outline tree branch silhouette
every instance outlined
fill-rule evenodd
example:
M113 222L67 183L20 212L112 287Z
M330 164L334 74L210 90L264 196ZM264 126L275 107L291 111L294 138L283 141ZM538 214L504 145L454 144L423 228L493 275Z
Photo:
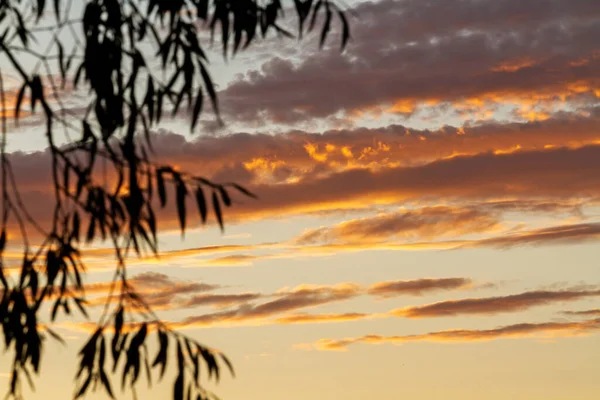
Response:
M0 5L0 56L5 60L0 75L2 222L0 237L0 257L10 243L24 248L18 273L11 273L0 258L1 301L0 317L5 345L13 358L8 397L23 398L23 377L33 388L33 375L40 373L40 358L47 335L64 344L62 338L49 327L61 313L70 316L74 307L88 319L84 282L86 268L81 258L86 246L97 240L111 244L116 262L110 291L95 330L81 350L74 397L78 398L99 386L114 399L116 383L110 376L120 371L120 386L134 391L143 369L150 384L153 370L159 371L159 381L164 376L170 354L174 354L177 373L173 388L173 399L193 398L202 399L213 397L200 382L200 364L205 363L209 378L219 379L223 363L233 373L232 364L224 354L172 329L158 317L127 280L127 259L148 254L159 257L157 210L174 203L182 236L189 220L186 198L194 198L203 225L212 212L223 230L225 208L232 206L230 191L257 198L252 192L234 183L219 183L154 162L150 132L169 113L174 116L187 105L189 130L195 131L208 102L222 124L217 93L208 68L208 59L202 43L208 33L211 41L220 40L223 58L228 59L271 32L286 37L294 36L282 21L284 4L279 0L86 0L80 13L72 0L1 0ZM7 150L8 118L20 122L27 98L33 115L41 107L44 133L51 158L50 168L54 201L50 227L45 227L32 216L23 202ZM321 23L319 45L323 47L335 16L340 22L342 51L351 36L344 10L330 0L293 0L299 38ZM21 82L12 107L9 103L4 75L15 71ZM50 323L43 323L39 309L50 302ZM154 332L159 350L150 356L147 343ZM68 104L73 95L85 91L76 108Z

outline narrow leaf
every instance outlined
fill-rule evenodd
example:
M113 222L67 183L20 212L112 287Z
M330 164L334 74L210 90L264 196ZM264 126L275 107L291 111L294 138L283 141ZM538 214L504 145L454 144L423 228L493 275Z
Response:
M220 227L222 232L224 230L222 213L218 197L216 192L214 191L213 190L212 196L212 200L214 211Z

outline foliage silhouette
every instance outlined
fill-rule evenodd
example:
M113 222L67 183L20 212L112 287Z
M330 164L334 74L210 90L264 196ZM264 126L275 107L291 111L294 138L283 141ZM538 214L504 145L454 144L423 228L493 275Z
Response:
M3 59L0 75L2 222L0 237L0 257L10 241L24 248L19 270L12 274L0 258L1 303L0 316L5 345L13 358L8 397L22 398L24 377L33 388L33 374L40 373L40 356L47 336L64 343L61 337L46 324L38 312L43 304L50 303L50 321L54 322L60 312L70 316L73 306L87 318L82 246L96 240L110 243L115 255L116 265L110 291L94 333L79 352L80 361L76 378L75 399L99 386L113 399L118 386L134 389L143 368L149 384L156 369L162 379L168 364L176 363L177 374L173 387L174 400L213 397L200 383L201 362L205 364L209 378L218 380L223 363L233 373L233 368L226 356L176 331L161 321L128 281L126 264L129 257L149 254L158 257L156 198L161 209L174 202L182 235L189 217L185 198L194 196L203 225L212 211L223 230L223 207L231 206L230 190L251 198L257 196L235 183L220 184L166 165L157 165L152 159L151 129L158 125L167 111L176 116L186 102L190 128L193 132L208 101L220 123L219 104L201 41L209 33L211 42L219 36L224 58L229 58L271 32L292 38L282 22L284 7L280 0L93 0L82 2L67 0L0 0L0 55ZM20 120L28 98L32 114L41 107L49 152L55 204L49 229L35 219L24 205L6 147L9 117ZM340 21L342 51L351 37L345 11L330 0L293 0L299 35L314 30L321 15L319 46L323 46L335 17ZM14 70L22 81L12 106L9 102L4 74ZM78 90L88 90L81 109L67 106L65 98ZM153 332L159 345L157 354L150 356L147 345ZM64 132L67 142L61 144L56 131ZM121 370L119 386L110 376ZM76 4L85 6L72 16ZM171 353L177 361L167 362ZM174 189L174 199L166 193ZM107 169L114 179L107 180ZM77 133L79 140L69 139Z

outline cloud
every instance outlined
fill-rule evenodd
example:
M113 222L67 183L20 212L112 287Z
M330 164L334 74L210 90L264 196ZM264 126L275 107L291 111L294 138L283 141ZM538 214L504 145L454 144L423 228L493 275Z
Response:
M262 320L291 311L342 301L358 296L361 292L360 286L353 283L342 283L334 286L301 285L294 288L281 290L274 294L275 299L256 305L244 304L235 309L197 316L190 316L176 326L189 327L207 326L217 324L229 324Z
M371 315L362 313L353 313L331 314L313 314L299 313L277 318L274 322L285 325L286 324L311 323L319 323L342 322L358 320L367 318Z
M461 247L486 247L511 248L516 246L529 245L569 244L574 243L579 243L591 240L597 240L600 236L600 223L586 223L582 224L570 224L545 228L502 236L485 239L462 245Z
M404 295L417 296L421 296L426 293L444 290L451 290L471 288L473 285L473 280L465 278L452 278L430 279L425 278L423 279L381 282L374 284L369 287L368 292L371 295L383 297L392 297Z
M559 302L575 301L586 298L600 296L600 290L583 290L579 291L569 290L564 290L560 291L532 291L514 295L494 297L461 299L459 300L450 300L419 306L414 306L398 309L389 313L394 316L409 318L429 318L444 317L464 315L490 315L523 311L533 307L547 305Z
M141 297L151 306L156 309L168 309L173 307L181 301L181 297L193 295L199 293L214 291L221 286L198 282L188 282L176 280L162 273L152 272L145 272L129 278L128 282ZM100 295L89 300L90 306L104 305L109 299L108 295L112 286L111 282L100 282L86 285L85 290L86 294ZM121 285L118 281L114 288L113 296L110 300L114 302L118 300L118 295L121 289Z
M468 201L512 201L513 206L527 206L526 202L568 207L580 207L583 199L600 195L597 174L600 146L595 145L567 148L545 148L544 131L548 128L548 143L554 143L552 125L546 121L540 125L489 128L489 133L458 134L453 127L445 134L440 131L424 135L422 140L398 126L386 132L365 132L364 141L360 137L361 131L324 134L317 150L327 152L327 158L339 153L340 161L334 157L325 163L313 160L304 147L301 134L288 136L246 135L202 140L196 143L185 142L181 136L168 135L155 145L166 152L161 161L175 163L185 170L196 170L199 162L213 166L213 175L237 157L251 172L251 184L247 186L259 195L259 200L246 199L232 192L233 206L224 211L226 223L328 211L360 208L367 204L373 207L380 203L386 204L411 201L433 202L437 199ZM50 161L46 152L27 154L11 153L13 167L20 175L17 179L21 187L22 198L35 220L48 226L51 210L39 204L53 205L53 196L48 182L52 178L45 175ZM568 118L561 122L552 120L560 131L555 141L565 145L579 137L578 122L570 122ZM172 203L158 215L160 230L177 229L178 223L175 208ZM511 146L523 137L523 149L510 153L495 153L489 149L501 148L506 135ZM589 127L584 140L590 142L599 140L597 129ZM249 146L248 162L239 154L245 145ZM254 150L266 160L252 164ZM529 146L524 145L531 129L535 137ZM274 151L273 159L264 151L265 146ZM342 151L352 152L352 160L343 155ZM193 198L189 198L189 209L195 209ZM286 174L277 172L279 168L286 170ZM315 135L304 138L313 141ZM209 223L216 223L211 215ZM280 166L271 168L273 162Z
M444 206L425 207L412 211L392 213L343 222L334 226L310 230L301 235L297 240L298 244L313 244L321 242L332 243L340 242L344 243L377 241L402 238L407 239L429 239L443 237L452 237L489 231L498 228L497 216L475 209L467 209Z
M293 249L297 255L312 255L362 251L415 251L438 250L455 250L475 248L494 248L504 250L519 246L541 246L582 243L599 240L600 223L587 223L585 224L568 224L524 231L516 233L504 233L493 237L473 240L449 240L405 242L401 241L384 241L374 242L370 241L342 243L332 243L300 246Z
M188 283L176 281L162 274L144 273L131 279L142 296L157 310L182 310L195 307L208 306L219 309L213 312L190 316L178 322L168 322L174 328L192 329L209 326L234 326L245 325L326 323L352 321L374 318L424 318L465 315L484 315L519 312L534 307L600 296L600 290L592 286L573 287L565 290L538 290L507 296L453 300L398 309L382 313L365 313L353 312L308 314L302 310L351 300L364 295L375 297L420 296L438 291L464 290L481 286L466 278L427 278L411 280L378 282L366 288L358 284L347 282L334 285L302 285L291 288L286 287L274 293L249 292L225 294L213 293L203 293L219 288L212 285ZM108 284L89 285L93 294L104 294L108 289ZM104 304L106 297L99 297L90 302L92 306ZM596 315L592 312L582 312L581 315ZM90 329L87 325L80 329Z
M393 167L378 171L371 171L360 169L347 170L312 179L307 179L283 185L255 185L252 190L260 195L260 201L240 203L230 210L231 217L237 219L252 219L305 213L316 210L350 208L366 202L374 204L433 200L437 199L469 201L485 199L511 198L515 200L561 198L569 198L597 196L600 180L597 172L600 167L600 146L589 146L577 149L553 149L535 152L520 152L509 154L483 154L467 157L457 157L414 167Z
M492 152L540 150L550 147L578 147L595 143L600 137L597 127L600 122L600 113L597 108L590 108L584 112L558 113L546 121L525 123L492 121L458 127L445 126L435 130L417 129L395 124L377 128L361 128L321 131L310 131L293 130L275 135L266 133L235 133L219 136L202 136L193 141L186 140L184 136L162 130L152 137L160 162L170 163L174 162L184 170L195 170L201 159L203 173L217 180L232 181L243 183L284 183L312 176L317 176L347 169L361 168L374 170L397 166L415 166L446 158Z
M188 307L205 306L207 305L219 307L226 307L238 304L242 304L259 299L264 296L258 293L243 293L239 294L210 294L196 295L191 297L181 304L180 307Z
M563 314L571 316L589 316L587 317L594 316L600 316L600 309L589 309L591 310L575 311L564 311Z
M556 322L515 324L487 330L449 330L432 332L420 335L388 336L370 335L354 338L348 338L339 340L329 339L322 339L314 343L310 347L320 350L329 350L346 351L348 346L359 343L368 344L381 344L385 343L400 344L410 342L429 342L454 343L497 340L508 338L527 338L531 337L546 338L579 336L594 333L600 329L600 319L593 319L581 322ZM297 345L304 348L308 345Z
M599 15L591 0L579 1L569 4L559 0L549 0L517 6L510 0L497 1L493 7L481 1L452 0L441 5L427 1L396 1L365 2L355 9L361 18L354 24L353 43L345 54L329 51L305 54L302 61L278 58L267 61L258 69L248 72L221 92L225 112L235 118L250 122L269 120L281 123L289 123L377 109L384 111L412 114L422 105L434 104L466 109L477 108L481 105L511 103L531 107L544 102L558 102L584 94L595 100L599 82L597 44L593 39L600 32ZM553 11L540 13L540 8Z
M258 293L235 293L231 294L209 293L222 288L222 286L198 282L179 281L161 273L151 272L146 272L134 276L127 281L140 296L155 310L173 310L207 306L215 308L224 308L248 303L269 296ZM103 282L86 285L86 294L100 295L89 300L90 306L102 306L109 300L107 295L111 286L111 282ZM117 284L114 294L118 295L121 284ZM111 298L113 302L118 301L118 296Z
M252 261L260 257L258 256L243 254L234 254L232 255L211 259L205 262L205 264L213 266L247 266L252 265Z

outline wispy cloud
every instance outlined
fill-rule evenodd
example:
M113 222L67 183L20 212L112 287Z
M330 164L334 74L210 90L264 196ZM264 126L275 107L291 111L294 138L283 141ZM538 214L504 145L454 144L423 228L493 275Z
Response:
M256 305L245 304L235 309L197 316L192 316L177 324L184 327L203 326L218 324L229 324L250 321L262 320L274 316L301 309L314 307L330 303L343 301L355 297L361 293L361 289L359 285L352 283L343 283L331 286L303 285L289 289L283 289L275 294L276 298L272 300Z
M424 207L416 210L386 214L347 221L334 226L310 230L301 235L296 241L300 244L332 243L375 242L399 238L427 240L433 238L453 237L490 231L497 229L499 224L496 216L491 213L474 209L444 206Z
M562 291L532 291L513 295L494 297L474 298L455 300L450 300L419 306L414 306L398 309L391 312L394 316L410 318L422 318L445 317L463 315L491 315L503 313L511 313L526 310L533 307L546 305L559 302L575 301L586 298L600 296L600 290L564 290Z
M382 297L392 297L404 295L421 296L426 293L447 290L467 289L473 287L473 280L465 278L453 278L431 279L422 279L399 281L380 282L373 285L368 290L369 294Z
M362 337L339 339L322 339L312 344L300 344L296 347L305 348L313 348L318 350L335 351L346 351L349 346L356 344L382 344L386 343L399 344L410 342L434 342L449 343L483 341L488 341L509 338L528 338L532 337L543 338L570 337L594 333L600 329L600 319L594 319L581 322L555 322L514 324L492 329L482 330L471 329L467 330L463 329L439 331L418 335L384 336L376 335L367 335Z
M360 313L325 314L313 314L299 313L281 317L276 319L274 323L281 324L317 323L328 322L341 322L352 321L369 318L370 314Z
M587 317L596 316L600 316L600 309L589 309L591 310L573 311L564 311L563 314L571 316L583 316Z

